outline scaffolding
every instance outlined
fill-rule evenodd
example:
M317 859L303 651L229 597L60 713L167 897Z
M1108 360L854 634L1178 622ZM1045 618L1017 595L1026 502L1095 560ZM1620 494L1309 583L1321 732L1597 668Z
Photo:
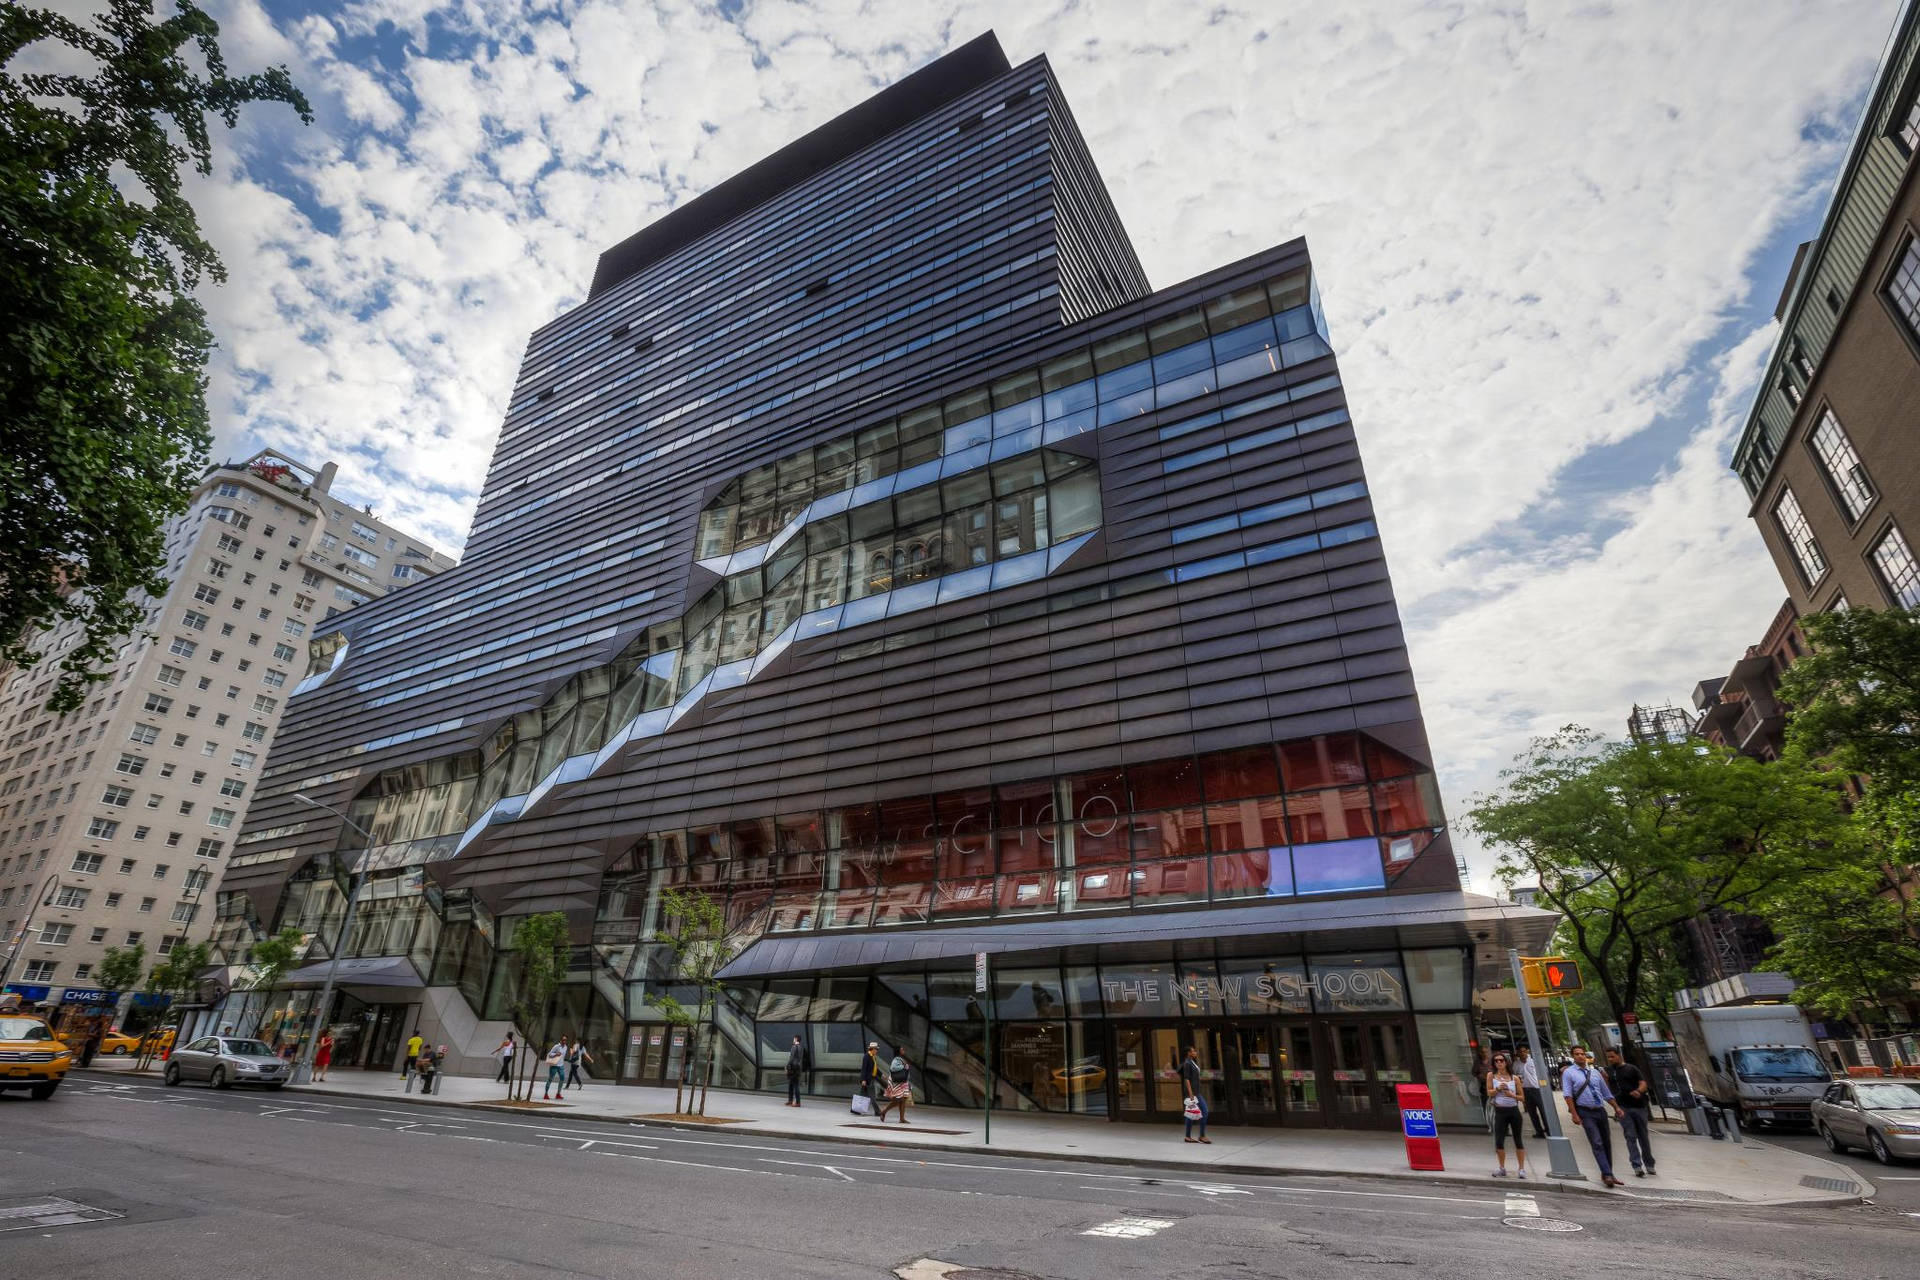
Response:
M1630 736L1635 742L1682 742L1693 735L1694 716L1683 708L1670 704L1655 706L1644 706L1635 703L1627 723Z

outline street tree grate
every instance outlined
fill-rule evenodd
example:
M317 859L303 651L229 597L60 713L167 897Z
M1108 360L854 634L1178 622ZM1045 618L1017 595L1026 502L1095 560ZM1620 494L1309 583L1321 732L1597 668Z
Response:
M0 1232L46 1228L117 1219L125 1216L120 1213L83 1204L56 1195L14 1197L0 1200Z
M1844 1179L1807 1175L1800 1178L1799 1185L1805 1188L1855 1194L1860 1193L1860 1187L1856 1182Z

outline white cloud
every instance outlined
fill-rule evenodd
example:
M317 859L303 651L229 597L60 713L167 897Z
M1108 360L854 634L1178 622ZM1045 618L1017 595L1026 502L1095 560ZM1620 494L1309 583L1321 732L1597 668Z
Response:
M998 0L922 5L747 3L733 22L691 0L581 0L536 15L509 0L368 0L278 26L251 0L230 0L224 17L234 67L286 59L322 114L306 131L257 111L203 205L233 280L208 298L223 347L214 381L215 416L234 452L260 441L346 461L344 480L386 516L452 546L461 538L528 332L582 297L598 251L958 42L992 26L1015 61L1048 53L1155 285L1166 285L1301 233L1310 237L1409 624L1415 664L1456 813L1530 731L1578 718L1616 728L1634 698L1677 696L1756 637L1781 594L1723 460L1761 336L1727 335L1727 317L1778 282L1750 279L1755 254L1821 199L1895 7L1893 0L1613 6L1269 3L1202 10L1180 0ZM1646 431L1717 379L1723 391L1712 422L1673 434L1667 467L1596 501L1612 536L1517 548L1497 533L1538 504L1566 506L1561 472L1593 450ZM385 24L405 36L399 66L341 53ZM476 36L471 56L431 56L436 29Z

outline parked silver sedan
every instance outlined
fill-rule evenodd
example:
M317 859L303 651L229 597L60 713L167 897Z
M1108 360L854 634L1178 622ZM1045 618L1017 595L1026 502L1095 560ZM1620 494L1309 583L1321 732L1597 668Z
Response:
M257 1039L208 1035L173 1051L164 1072L164 1081L169 1087L185 1081L206 1081L213 1088L224 1089L236 1084L259 1084L275 1089L281 1088L289 1077L289 1066L270 1047Z
M1834 1083L1811 1106L1812 1119L1827 1148L1837 1153L1856 1147L1867 1148L1881 1164L1891 1164L1902 1158L1920 1157L1920 1082L1866 1079Z

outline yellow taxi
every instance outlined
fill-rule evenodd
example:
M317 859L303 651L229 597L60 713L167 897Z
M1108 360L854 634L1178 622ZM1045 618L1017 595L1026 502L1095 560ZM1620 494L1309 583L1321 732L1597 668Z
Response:
M0 1090L27 1089L36 1101L50 1098L64 1078L72 1061L71 1052L55 1036L43 1020L34 1016L0 1014Z
M99 1053L121 1056L138 1053L141 1042L141 1037L128 1034L115 1026L103 1038L98 1049Z

